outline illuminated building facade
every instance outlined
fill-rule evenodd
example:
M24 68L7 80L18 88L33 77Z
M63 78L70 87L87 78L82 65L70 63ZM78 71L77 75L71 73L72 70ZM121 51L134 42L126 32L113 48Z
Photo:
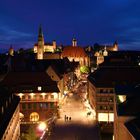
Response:
M116 94L114 110L114 140L118 140L122 139L133 140L139 139L140 136L139 131L140 126L139 124L140 120L139 115L140 111L140 107L139 103L140 99L139 92L140 94L140 86L139 84L137 85L130 85L126 86L126 85L121 86L117 86L115 90L116 90ZM117 97L119 96L122 98L119 98ZM126 97L124 98L121 97Z
M39 42L34 45L34 53L38 54L37 55L37 59L41 59L45 58L43 57L45 52L51 52L51 53L55 51L56 49L56 41L54 40L51 45L51 43L45 43L44 40L43 33L41 27L39 28L38 41Z
M72 62L72 61L79 62L80 66L84 66L83 65L87 66L91 65L89 63L89 58L85 51L82 47L78 46L77 45L77 41L78 40L74 39L72 41L72 46L65 46L62 52L62 58L68 57L66 58L70 59L68 60Z
M57 109L59 100L59 90L55 81L52 81L50 77L44 72L9 72L5 78L2 82L3 86L5 86L11 89L13 92L14 93L19 96L21 100L20 103L20 118L22 122L30 122L30 123L34 122L43 121L57 113ZM19 78L14 78L17 77Z
M90 74L88 78L88 85L87 89L89 101L93 109L95 110L96 114L96 119L101 123L115 122L114 121L114 109L116 93L115 90L116 85L126 85L132 83L139 83L140 81L139 75L140 69L139 67L128 67L121 66L117 67L103 67L99 68L96 72ZM118 96L121 100L125 100L127 98L124 96ZM112 125L113 127L113 124Z
M93 109L95 110L96 114L96 120L98 120L98 122L104 123L104 122L108 123L109 122L113 122L114 120L114 89L111 87L107 87L101 86L97 87L90 81L92 80L88 80L88 95L89 101Z
M14 50L12 46L10 46L9 50L9 54L10 56L14 56Z
M1 87L0 92L0 139L3 140L18 140L20 137L20 126L19 109L19 104L20 100L19 97L18 97L14 95L8 91Z
M94 55L95 56L97 57L97 61L96 59L97 62L96 61L97 64L98 65L104 62L104 58L107 57L109 52L115 51L115 52L119 50L118 44L116 41L112 46L104 45L106 46L99 45L95 46L95 50Z

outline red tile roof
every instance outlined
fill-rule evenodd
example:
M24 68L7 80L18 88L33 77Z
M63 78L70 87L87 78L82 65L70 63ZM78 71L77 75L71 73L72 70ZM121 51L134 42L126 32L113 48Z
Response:
M87 55L82 47L78 47L78 46L75 47L71 46L67 46L69 47L64 47L64 49L62 53L62 56L65 57L86 57Z

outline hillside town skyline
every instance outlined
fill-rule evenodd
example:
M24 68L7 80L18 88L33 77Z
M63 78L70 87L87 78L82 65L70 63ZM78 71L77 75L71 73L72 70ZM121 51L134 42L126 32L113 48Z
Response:
M108 1L103 0L102 2L95 0L82 1L78 0L77 1L73 0L69 2L62 0L59 2L55 0L51 1L47 1L43 0L35 2L31 0L29 3L27 0L19 2L20 1L15 0L11 2L10 0L6 0L1 2L0 9L0 16L1 20L0 25L0 48L4 49L4 51L8 49L10 44L14 45L15 50L22 48L26 49L32 47L37 38L37 34L39 25L42 24L45 40L48 41L56 40L59 45L63 44L66 45L70 44L72 39L76 38L80 46L84 46L88 45L92 46L96 43L101 44L111 44L115 41L117 41L119 45L121 50L139 50L140 43L139 39L140 33L140 29L139 25L140 21L140 10L139 8L140 2L136 0L132 1L121 0L115 1L112 0Z

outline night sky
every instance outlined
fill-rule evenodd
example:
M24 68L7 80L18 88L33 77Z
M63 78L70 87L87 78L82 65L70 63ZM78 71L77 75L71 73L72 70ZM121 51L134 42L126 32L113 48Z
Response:
M95 43L102 44L113 44L116 40L121 50L127 50L125 49L134 50L140 50L140 0L1 0L0 3L0 51L9 49L10 44L12 44L14 49L25 48L32 48L34 43L37 41L38 31L39 25L41 24L43 29L44 37L46 42L52 42L52 40L56 40L57 44L70 45L72 38L76 38L80 46L90 45L94 45Z

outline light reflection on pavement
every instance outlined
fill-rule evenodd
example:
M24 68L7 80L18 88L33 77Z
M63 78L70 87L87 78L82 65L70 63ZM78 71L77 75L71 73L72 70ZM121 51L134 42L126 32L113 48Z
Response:
M92 139L97 140L99 139L99 135L98 126L96 125L96 121L94 120L94 116L92 113L89 115L87 115L88 111L89 111L85 105L85 103L81 97L80 98L80 94L74 93L72 94L74 95L67 96L67 97L60 110L60 117L56 122L55 127L51 134L49 138L49 140L94 140ZM68 118L71 117L71 120L64 119L66 115Z

